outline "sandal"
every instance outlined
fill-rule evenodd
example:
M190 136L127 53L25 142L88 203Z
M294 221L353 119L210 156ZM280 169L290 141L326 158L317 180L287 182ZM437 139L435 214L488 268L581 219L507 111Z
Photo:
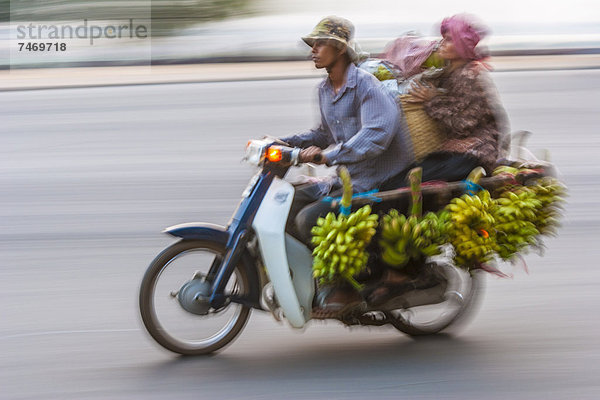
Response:
M312 313L312 319L325 319L338 318L344 315L350 311L364 305L364 301L359 292L352 288L340 287L326 288L318 293L317 298L319 305L313 308Z

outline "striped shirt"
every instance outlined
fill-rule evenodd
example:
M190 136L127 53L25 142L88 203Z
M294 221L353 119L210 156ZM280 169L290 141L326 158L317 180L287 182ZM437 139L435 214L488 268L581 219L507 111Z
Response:
M414 162L412 145L403 116L395 102L392 94L388 92L374 76L350 64L347 71L345 84L336 95L328 77L319 86L319 102L321 117L321 122L318 127L302 134L281 139L295 147L306 148L313 145L325 149L324 154L330 165L346 165L352 178L355 192L361 192L379 188L382 183L401 172Z

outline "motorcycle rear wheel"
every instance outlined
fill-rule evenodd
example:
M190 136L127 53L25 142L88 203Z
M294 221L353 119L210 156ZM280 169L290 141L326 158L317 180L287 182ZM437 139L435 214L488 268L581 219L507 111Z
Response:
M437 334L448 330L458 331L476 312L481 302L485 286L485 273L481 271L468 272L452 266L458 272L462 275L463 285L459 288L453 288L446 291L446 299L441 303L396 310L386 312L387 318L394 327L404 333L411 336L423 336Z
M224 257L225 249L221 244L204 240L182 240L168 247L152 261L143 278L139 296L139 304L142 320L148 332L156 342L170 351L184 355L204 355L219 350L234 340L244 327L249 317L250 308L236 303L230 303L224 308L217 311L211 309L207 315L197 315L184 310L177 297L177 293L182 286L198 274L205 277L215 257ZM244 295L249 289L249 282L245 269L237 266L227 285L225 294Z

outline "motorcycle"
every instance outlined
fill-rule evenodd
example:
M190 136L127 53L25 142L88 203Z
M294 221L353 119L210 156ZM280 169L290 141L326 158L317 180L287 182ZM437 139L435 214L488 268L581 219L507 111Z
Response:
M159 254L151 263L142 280L139 296L139 303L143 324L154 340L169 351L185 355L198 355L212 353L231 343L241 332L249 318L251 310L271 312L276 321L286 320L292 328L303 329L311 319L317 285L312 273L312 252L309 246L285 231L295 189L284 177L290 168L297 165L300 149L288 147L271 139L248 141L245 160L259 169L242 194L242 199L227 226L204 223L187 223L169 227L163 232L180 239ZM413 336L435 334L454 326L461 320L475 310L480 301L484 286L484 273L479 270L466 271L453 264L451 252L447 251L442 255L428 258L418 269L428 278L425 285L401 294L378 306L369 305L337 318L346 325L380 326L390 324L401 332ZM374 212L381 212L392 207L405 207L411 191L402 189L355 198L352 205L373 204ZM447 183L447 192L452 195L464 192L464 183ZM423 197L426 204L432 187L423 187ZM503 183L486 177L488 187ZM430 208L443 206L437 199ZM375 251L371 259L377 262Z

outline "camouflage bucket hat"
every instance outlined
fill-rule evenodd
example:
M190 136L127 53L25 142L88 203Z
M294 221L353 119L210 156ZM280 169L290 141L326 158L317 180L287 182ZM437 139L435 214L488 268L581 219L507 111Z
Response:
M354 26L349 20L335 16L329 16L320 21L309 35L302 37L302 39L308 46L312 47L317 40L333 40L346 46L347 52L353 62L358 61L360 51L357 51L357 46L353 40L354 30Z

